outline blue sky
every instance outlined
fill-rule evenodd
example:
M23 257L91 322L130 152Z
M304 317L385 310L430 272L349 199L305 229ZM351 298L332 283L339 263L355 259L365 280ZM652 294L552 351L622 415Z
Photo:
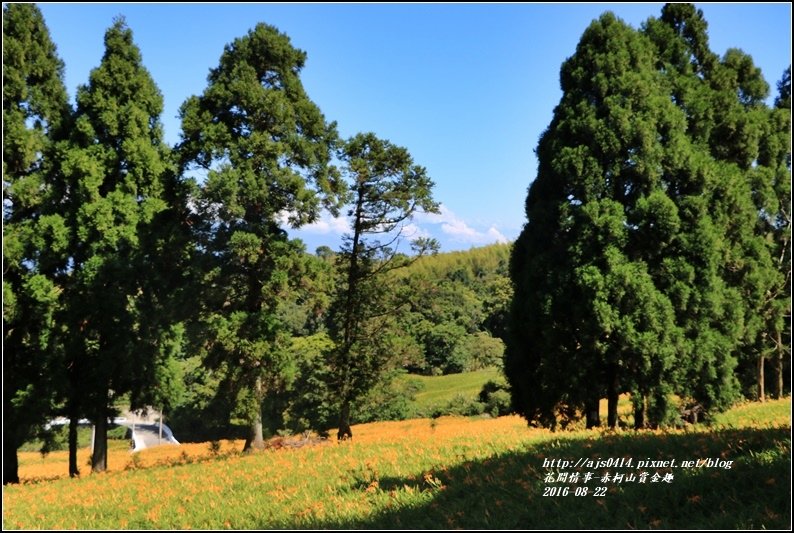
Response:
M523 203L537 166L534 149L560 98L558 75L562 62L573 54L580 37L591 21L609 9L634 27L660 12L662 3L624 4L595 3L561 4L135 4L39 4L66 69L66 85L71 97L101 60L104 33L116 15L124 15L142 52L144 62L164 96L165 108L162 118L168 143L175 144L179 137L178 108L187 97L204 91L208 70L216 66L225 44L246 33L260 21L273 25L290 37L293 45L307 52L308 60L301 77L307 92L345 137L369 130L397 145L405 146L436 183L434 195L442 205L442 214L416 218L414 231L440 239L443 251L464 249L516 238L525 221ZM720 55L733 46L749 53L763 72L774 96L776 84L791 61L791 3L697 4L708 22L711 48ZM310 252L323 243L337 249L346 222L325 217L318 223L291 234L304 240Z

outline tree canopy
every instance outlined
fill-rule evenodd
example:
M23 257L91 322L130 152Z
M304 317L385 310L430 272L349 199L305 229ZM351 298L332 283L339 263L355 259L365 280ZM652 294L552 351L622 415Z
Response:
M334 210L341 185L330 162L337 137L334 123L329 123L304 91L299 76L307 55L291 45L289 38L270 25L259 24L245 36L227 45L218 65L208 75L208 85L202 95L189 98L181 108L182 140L178 149L183 170L200 172L201 186L195 201L197 220L196 237L203 255L202 321L206 330L207 364L223 371L239 396L241 413L252 425L246 447L263 447L261 406L266 394L278 389L291 369L288 329L278 307L295 287L303 245L289 239L282 223L297 227L318 218L322 204Z
M67 223L59 209L61 186L53 176L53 156L55 143L61 139L68 125L70 110L63 81L64 68L38 8L32 4L5 4L3 8L3 416L3 483L18 481L16 450L37 428L52 411L55 385L59 374L56 315L62 304L61 298L68 230Z
M91 71L88 84L79 87L72 131L59 156L59 170L70 191L64 201L71 229L69 248L70 278L65 294L65 348L72 378L70 401L79 404L78 410L94 422L96 430L92 469L101 471L107 468L107 423L115 399L125 393L143 396L161 357L169 355L161 351L161 330L151 324L159 317L148 312L161 295L155 281L166 273L154 269L158 262L154 246L161 216L169 207L166 194L166 181L174 171L169 148L163 141L159 117L163 105L162 96L142 62L142 57L123 18L118 18L105 34L105 52L99 66Z
M760 148L769 111L763 102L769 88L749 56L732 48L721 60L709 49L704 18L689 4L669 4L658 19L650 19L638 31L606 12L584 32L575 54L563 64L560 77L563 96L538 145L538 173L529 190L526 203L527 223L513 249L510 270L516 293L510 314L506 372L512 387L514 406L529 419L551 427L585 415L590 426L598 424L598 398L608 396L608 425L616 426L618 394L630 392L635 404L635 425L664 423L669 415L667 400L671 392L714 411L726 408L740 393L736 367L749 342L765 329L757 319L759 298L780 274L757 230L759 218L768 218L751 183L773 183L777 180L757 177L763 164Z

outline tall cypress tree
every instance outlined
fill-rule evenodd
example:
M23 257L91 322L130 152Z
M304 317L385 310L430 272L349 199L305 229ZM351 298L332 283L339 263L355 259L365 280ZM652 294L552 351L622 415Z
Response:
M770 166L776 169L772 182L778 209L770 209L769 213L776 213L770 219L775 221L768 225L772 228L775 244L771 250L778 269L778 282L770 294L776 302L774 316L767 333L774 340L776 357L775 395L780 399L784 394L785 367L788 366L790 376L791 354L791 279L792 275L791 258L792 254L791 241L791 69L789 65L778 84L778 95L775 100L775 110L770 121L773 134L765 138L770 140L774 137L777 142L762 145L762 162L770 161ZM775 148L764 150L767 146ZM791 382L788 386L790 391Z
M140 376L155 365L151 361L164 354L158 350L150 326L149 305L159 287L152 286L152 235L159 231L156 222L167 209L165 179L172 170L168 148L163 141L159 117L163 107L162 96L142 62L141 55L124 20L118 18L105 34L105 52L100 65L91 72L89 83L78 88L76 116L69 146L63 153L61 171L70 185L69 214L73 232L70 247L72 273L66 297L68 302L67 319L69 325L67 348L74 372L70 400L96 425L91 469L101 472L107 468L107 427L115 399L127 392L139 393L141 388L151 386Z
M756 387L760 394L764 389L764 362L767 358L774 361L772 379L766 379L771 383L774 396L781 397L784 393L785 366L790 362L791 254L791 212L790 132L791 128L790 101L790 66L778 84L778 92L774 107L766 109L764 129L760 142L757 163L749 169L750 185L758 218L755 233L757 250L767 258L766 268L761 275L755 277L756 296L755 318L758 322L755 339L751 347L759 358L757 362Z
M715 355L702 360L723 361L716 366L706 365L690 373L690 388L705 402L724 407L737 392L733 368L738 364L738 375L745 378L746 391L763 400L765 361L775 350L774 316L782 324L782 313L773 309L778 305L785 307L785 298L779 298L785 275L779 261L782 244L773 245L775 231L785 235L785 206L790 202L789 175L784 165L789 124L764 104L769 87L750 56L737 49L729 49L721 59L708 48L707 27L701 11L688 4L671 4L664 6L660 20L651 20L644 30L657 45L660 65L672 85L674 102L687 114L690 135L694 142L707 149L712 159L711 169L704 177L704 193L709 196L707 209L719 238L714 241L723 260L707 275L697 275L701 279L713 275L715 280L704 295L712 305L701 307L699 315L710 323L689 332L692 339L705 329L716 335L702 349ZM710 387L702 386L716 375L717 381ZM706 316L719 308L723 309L722 315Z
M197 232L205 267L203 321L208 339L206 365L222 370L240 397L240 408L251 428L245 449L262 447L262 402L268 390L278 386L289 366L287 330L277 311L284 292L290 291L290 271L299 265L303 245L289 240L281 221L296 227L316 219L323 200L333 207L340 183L329 163L336 138L335 124L329 124L304 91L299 76L307 55L291 45L289 38L271 26L261 24L225 48L218 67L210 71L207 89L199 97L191 97L181 108L183 138L179 149L183 169L202 174L201 190L193 204L200 219Z
M3 483L18 482L17 449L53 411L54 385L58 375L57 324L56 313L60 307L68 229L58 207L64 190L55 179L52 167L53 146L66 129L70 112L63 80L63 63L58 57L41 13L34 4L8 4L3 6L3 413Z
M639 33L605 15L586 31L574 55L562 67L563 98L538 146L539 171L527 198L528 222L514 248L510 270L516 291L511 318L511 341L508 345L506 372L513 386L515 406L528 417L553 426L559 414L571 416L584 409L590 426L597 424L597 399L605 394L609 400L609 424L615 424L618 393L632 391L636 423L663 421L669 392L717 410L727 407L740 392L735 372L741 352L762 330L756 303L774 278L774 267L756 228L761 210L754 203L750 177L758 166L767 113L762 103L768 87L748 56L732 49L720 60L709 48L703 14L687 4L671 4L664 7L661 18L648 20Z
M739 200L734 236L745 231L752 218L743 193L736 193L742 182L735 169L717 159L712 140L721 131L716 117L717 95L710 85L722 72L718 57L709 49L706 22L701 11L688 4L669 4L663 7L660 19L649 19L642 30L655 45L658 70L663 73L671 99L686 117L686 129L692 149L680 159L682 164L670 172L670 196L676 204L680 217L679 237L664 258L658 282L674 305L677 323L684 331L684 351L677 365L681 371L675 387L681 396L710 408L724 409L738 395L738 383L735 376L738 344L745 329L743 300L740 291L725 279L726 259L736 253L735 240L728 234L726 214L733 206L730 202Z
M516 289L505 370L514 391L514 404L525 416L553 426L560 414L566 419L584 410L590 426L598 424L598 399L606 394L609 406L608 425L616 426L618 394L631 391L646 399L669 384L680 347L680 332L674 321L672 304L654 279L660 269L659 258L675 239L679 226L679 211L668 195L667 168L677 164L675 151L687 150L684 119L666 94L650 42L611 14L605 14L585 31L574 56L565 62L560 73L564 96L538 146L539 171L527 197L527 222L512 255L511 273Z

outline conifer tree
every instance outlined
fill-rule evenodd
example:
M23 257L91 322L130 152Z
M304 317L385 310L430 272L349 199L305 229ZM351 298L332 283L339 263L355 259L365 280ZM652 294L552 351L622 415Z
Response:
M224 373L240 400L239 410L251 427L245 449L264 447L262 432L262 402L268 391L281 387L283 376L291 371L288 328L279 314L279 304L293 288L291 271L299 267L303 244L289 240L283 224L297 227L317 219L322 204L334 208L340 184L330 162L336 138L335 124L326 122L321 112L304 91L299 76L307 55L291 45L289 38L270 25L260 24L225 47L218 67L211 70L206 91L185 101L181 109L183 136L179 147L182 169L198 174L201 188L193 204L199 220L196 229L204 267L202 320L207 335L205 364Z
M330 334L336 345L330 355L331 389L339 409L338 440L353 437L350 426L351 404L371 390L390 367L395 353L394 336L390 330L400 305L388 289L387 274L408 264L408 260L396 251L405 226L418 211L435 212L438 206L432 199L432 182L423 167L416 165L407 150L368 133L356 135L345 144L341 158L350 177L350 208L348 214L351 224L351 233L347 235L337 260L340 289L330 323ZM420 238L413 241L415 258L438 248L435 241Z
M52 166L54 145L66 131L70 113L63 81L63 66L40 11L34 4L12 4L3 5L3 483L18 482L17 448L53 413L60 355L57 344L57 313L62 303L61 292L66 263L67 225L58 208L64 190L55 178Z
M152 301L168 297L155 281L160 275L153 271L158 262L153 245L161 217L168 211L167 180L174 170L159 120L163 105L162 96L142 62L141 54L124 19L120 17L105 34L105 51L100 65L91 72L89 83L78 88L76 116L68 147L60 155L61 171L71 190L68 200L69 223L73 229L70 245L70 281L66 294L67 351L73 371L70 399L95 425L92 471L104 471L107 467L107 430L115 399L130 391L135 399L148 386L158 358L174 354L161 350L161 328L152 328L152 320L162 318L151 314Z
M748 173L757 161L764 120L765 83L747 56L734 49L721 60L709 50L705 19L690 5L673 4L665 6L660 19L650 19L639 33L606 13L586 30L574 56L564 63L561 73L563 97L538 147L539 171L527 197L527 223L512 253L511 273L516 293L511 314L511 340L508 344L506 372L513 388L515 407L528 418L549 425L584 412L590 427L598 423L597 400L605 395L609 401L608 423L615 426L618 394L632 392L636 424L663 422L668 413L667 398L672 391L709 409L725 409L738 395L735 369L743 343L760 329L751 319L753 290L757 293L770 264L754 231L759 211L752 204Z

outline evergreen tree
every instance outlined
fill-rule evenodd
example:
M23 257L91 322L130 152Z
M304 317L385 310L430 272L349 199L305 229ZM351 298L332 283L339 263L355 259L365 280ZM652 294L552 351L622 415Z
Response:
M353 231L345 239L337 260L340 291L331 317L329 329L336 348L330 352L331 390L339 410L338 440L351 438L350 417L351 404L371 390L389 368L395 349L390 329L394 327L394 318L400 306L385 282L387 273L406 265L407 259L395 251L404 227L417 211L436 212L437 205L432 198L432 183L423 167L415 165L409 152L369 133L356 135L345 144L341 157L350 176L350 208L348 213ZM417 239L412 243L417 256L437 248L435 241ZM389 241L381 242L377 236L383 236Z
M770 140L774 138L778 141L768 145L775 146L777 150L762 151L762 160L777 161L771 165L776 169L773 189L777 200L777 211L772 225L775 244L773 248L773 257L778 268L778 284L769 294L777 303L772 324L767 334L774 339L776 355L775 395L780 399L784 394L784 386L785 366L788 366L790 376L791 354L791 257L792 253L791 242L791 69L789 65L778 84L779 93L775 101L775 109L772 120L772 130L775 134L765 137Z
M785 366L790 363L791 253L790 241L791 237L790 219L791 196L790 141L791 122L790 99L790 66L778 84L778 94L773 108L767 111L765 128L759 146L758 162L749 171L754 202L758 215L756 230L758 252L768 258L763 276L758 276L757 290L754 295L758 304L755 310L759 322L754 347L760 355L758 380L759 396L764 384L763 362L767 356L775 361L774 368L773 390L776 397L782 397L785 386L784 382Z
M153 247L161 218L168 209L166 180L173 171L168 148L163 142L159 116L162 111L162 96L141 61L141 55L124 20L118 18L105 35L105 52L100 65L91 72L88 84L78 88L76 116L69 146L61 154L61 171L69 184L68 212L73 231L70 244L71 281L66 292L67 350L72 379L69 402L77 406L71 410L87 415L95 425L92 471L104 471L107 467L107 437L108 417L113 415L113 401L123 393L132 392L134 404L148 386L160 360L174 354L168 351L166 337L178 334L178 330L163 333L164 325L153 326L154 322L163 319L153 302L168 296L157 283L164 274Z
M684 121L664 92L654 64L653 48L645 38L608 13L588 27L574 54L562 67L561 78L564 96L538 146L539 171L527 198L528 222L513 251L511 270L516 292L512 313L512 342L508 343L506 372L514 392L515 407L527 417L553 427L559 414L566 420L584 410L589 426L598 425L598 399L606 393L609 405L608 422L612 428L617 422L617 395L631 390L643 398L654 394L670 380L678 343L671 304L653 280L656 258L674 239L679 215L666 192L664 167L673 163L666 146L682 147Z
M289 240L282 223L296 227L315 220L323 203L332 208L341 183L329 163L336 138L335 124L326 122L318 107L307 97L299 78L307 54L293 47L288 37L268 25L261 24L225 48L218 67L211 70L204 94L188 99L181 108L183 136L179 147L182 169L199 174L201 189L193 203L199 220L196 229L203 260L204 284L202 319L207 340L207 365L225 373L240 398L240 411L251 427L245 449L264 447L262 432L262 403L267 392L281 386L293 366L289 356L289 327L278 307L295 288L293 271L300 269L303 244Z
M724 67L716 63L705 38L705 22L687 7L667 6L661 21L652 19L641 34L606 13L585 32L574 56L562 67L563 98L538 146L539 171L527 198L528 223L514 247L511 268L516 294L511 315L511 341L508 345L506 371L514 393L515 407L529 418L553 426L559 414L570 417L583 410L590 426L598 424L597 399L607 395L610 427L617 422L617 397L622 392L633 392L636 424L663 422L667 393L675 391L709 407L725 408L736 395L736 349L744 327L743 306L738 282L725 279L732 254L739 254L752 218L737 163L717 160L716 138L728 129L707 122L716 115L708 106L718 99L701 81L724 73Z
M782 313L774 310L775 305L786 305L779 296L786 275L774 250L773 226L785 232L785 214L790 178L784 164L789 127L786 119L781 120L763 103L768 94L768 85L750 57L738 49L729 49L721 60L708 49L707 26L701 11L688 4L673 4L664 7L661 19L649 21L645 31L657 45L660 63L672 85L674 101L686 113L693 142L708 148L713 159L710 171L703 177L703 189L709 197L707 209L719 237L713 241L723 259L712 272L696 275L702 279L714 274L716 281L704 296L725 309L724 316L708 318L701 310L700 315L713 324L689 332L693 339L705 328L716 334L720 352L731 351L722 368L704 366L690 374L690 388L707 403L725 407L736 389L732 368L739 362L739 375L755 383L752 395L763 399L765 359L775 351L774 316L782 326ZM722 382L704 390L704 375L722 375ZM696 68L700 64L707 64L709 68Z
M54 144L67 128L70 112L63 80L63 68L40 11L34 4L5 4L3 8L3 484L18 482L17 448L53 413L55 383L59 374L57 335L57 312L62 304L61 294L65 268L65 253L68 229L58 207L64 191L55 178L51 164Z
M539 172L527 195L528 222L513 251L511 273L515 288L506 365L516 408L530 419L549 425L585 410L589 427L598 423L597 400L606 393L609 425L614 426L619 393L632 391L636 425L663 422L668 410L665 400L671 392L714 411L727 408L740 392L735 370L741 357L755 347L760 370L764 359L763 339L776 329L765 317L783 317L763 302L775 300L785 309L786 298L777 298L787 277L770 250L785 251L787 240L788 175L784 163L787 143L781 121L777 126L763 102L769 88L749 56L733 48L721 59L709 49L706 23L701 12L688 4L667 4L659 19L649 19L638 33L606 14L585 32L575 54L562 67L563 98L538 146Z

